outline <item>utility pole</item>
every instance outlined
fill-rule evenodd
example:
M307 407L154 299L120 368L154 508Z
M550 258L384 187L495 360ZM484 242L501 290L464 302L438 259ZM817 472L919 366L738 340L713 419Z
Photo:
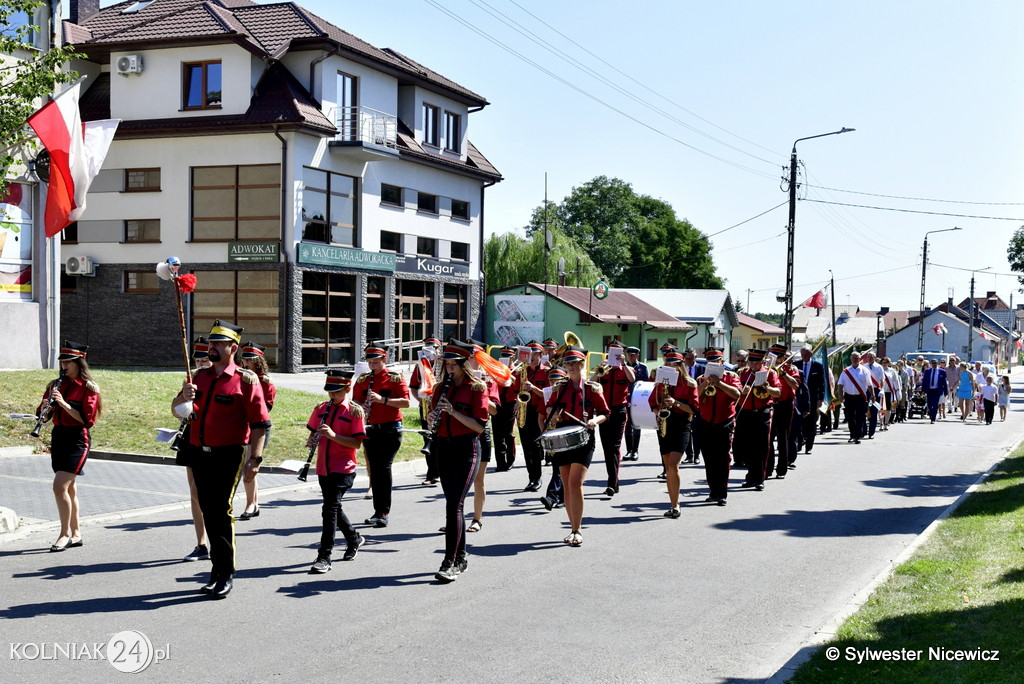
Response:
M922 269L921 288L919 318L917 347L919 351L923 348L924 323L925 303L925 292L927 261L928 239L928 235L935 233L962 230L958 226L953 228L930 231L926 232L924 238L922 257Z
M975 304L974 297L974 285L975 283L974 272L972 272L972 276L970 284L969 307L969 328L967 353L968 357L967 359L969 363L972 361L973 340L974 320L974 308Z
M836 322L835 303L834 276L831 269L829 269L830 275L830 291L832 326L832 343L833 347L837 346Z

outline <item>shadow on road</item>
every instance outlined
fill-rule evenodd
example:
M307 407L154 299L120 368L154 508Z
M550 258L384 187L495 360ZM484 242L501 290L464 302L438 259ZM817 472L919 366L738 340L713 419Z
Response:
M819 537L883 536L893 534L919 534L944 509L946 505L901 508L895 516L893 509L883 508L855 510L802 511L792 510L782 514L769 514L747 519L739 519L722 522L713 526L719 529L746 531L782 531L790 536L811 538Z

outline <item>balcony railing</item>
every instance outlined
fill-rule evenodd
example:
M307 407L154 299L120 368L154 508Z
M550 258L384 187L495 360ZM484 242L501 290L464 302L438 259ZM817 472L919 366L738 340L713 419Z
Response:
M335 121L338 131L335 142L367 145L387 148L393 150L397 149L397 116L360 106L334 107Z

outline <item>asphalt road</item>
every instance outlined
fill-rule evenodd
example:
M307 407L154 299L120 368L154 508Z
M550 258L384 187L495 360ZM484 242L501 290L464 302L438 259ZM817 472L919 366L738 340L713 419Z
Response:
M645 434L639 463L624 463L621 495L604 497L604 463L596 461L586 488L584 545L576 550L561 543L567 531L564 511L545 512L534 495L520 491L527 480L520 461L511 473L487 474L488 495L483 531L470 536L469 570L450 586L434 581L443 548L443 500L440 488L423 488L411 472L399 477L390 528L364 530L368 541L353 563L335 562L332 573L308 575L319 537L319 493L315 486L262 491L262 516L238 525L238 569L234 591L225 601L211 601L197 593L210 565L179 561L195 542L186 507L165 505L138 516L84 525L84 547L53 555L45 550L57 535L51 525L0 543L1 680L6 681L103 681L120 675L96 648L127 629L144 633L161 659L141 675L152 681L491 681L761 682L772 675L1021 437L1021 396L1017 394L1008 421L987 426L950 420L933 425L916 418L857 446L846 444L846 432L826 434L784 481L770 480L765 492L732 489L727 508L704 504L703 467L684 467L681 519L664 519L667 503L653 434ZM358 521L371 514L361 478L345 503L349 517ZM53 650L70 645L77 658Z

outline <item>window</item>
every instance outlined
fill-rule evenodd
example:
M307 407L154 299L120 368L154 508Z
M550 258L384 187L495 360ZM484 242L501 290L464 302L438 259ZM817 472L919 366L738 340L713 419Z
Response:
M138 192L159 191L161 182L161 173L159 168L153 168L149 169L125 169L124 192Z
M124 286L123 290L125 294L151 294L159 292L160 277L153 271L124 271Z
M305 187L302 197L302 219L306 222L303 231L302 240L313 241L356 247L357 243L357 209L356 200L357 178L322 170L305 167L303 173Z
M269 165L192 167L192 241L275 240L280 239L280 166L276 164Z
M467 293L467 285L455 285L445 283L443 287L443 303L442 322L443 326L441 338L446 340L453 338L462 339L466 329Z
M61 240L62 244L78 244L78 223L75 221L61 231Z
M421 256L427 256L431 257L436 256L436 240L432 238L418 237L417 240L417 254Z
M183 64L183 109L220 108L222 98L221 69L221 61L208 61L210 62L187 63Z
M423 140L424 144L431 145L435 147L439 147L438 112L438 108L425 103L423 105Z
M196 272L199 285L193 294L192 319L192 329L198 331L209 331L216 318L244 327L243 338L246 342L250 340L267 347L265 354L268 365L275 367L278 361L279 301L279 279L277 270L239 271L215 271Z
M124 223L124 235L123 242L160 242L160 223L159 219L150 219L146 220L126 220Z
M470 219L469 210L469 203L461 200L452 199L451 204L451 214L453 218L463 219L468 221Z
M380 251L394 252L396 253L401 251L401 236L400 234L387 231L381 231L380 238Z
M357 360L354 353L357 305L355 276L307 271L303 273L302 296L302 319L301 362L302 366L325 366L337 364L352 364Z
M10 182L7 186L5 194L0 196L0 270L3 276L0 280L0 302L26 300L32 301L33 220L33 190L31 185L14 182Z
M395 287L396 315L393 336L399 339L397 358L403 360L414 358L405 346L410 341L424 339L433 328L435 284L421 281L395 279Z
M446 110L444 114L445 132L445 149L449 151L458 152L461 150L461 143L460 116Z
M658 352L660 348L656 338L650 338L647 340L646 355L645 360L650 361L658 358Z
M417 201L418 211L437 214L438 202L437 196L425 193L419 192Z
M6 19L3 32L5 38L9 38L21 43L21 46L36 47L38 27L36 24L35 17L24 11L14 11Z
M455 242L451 242L451 260L469 261L469 246L467 243Z
M399 206L403 206L402 193L402 188L390 185L382 184L381 189L381 203L383 204Z
M359 139L359 124L357 96L357 78L339 71L336 78L337 94L337 102L338 112L336 124L339 130L338 139L344 141L354 141Z
M375 276L367 278L366 303L367 316L366 323L366 341L369 343L386 338L384 331L384 320L386 308L384 297L386 293L384 277Z

